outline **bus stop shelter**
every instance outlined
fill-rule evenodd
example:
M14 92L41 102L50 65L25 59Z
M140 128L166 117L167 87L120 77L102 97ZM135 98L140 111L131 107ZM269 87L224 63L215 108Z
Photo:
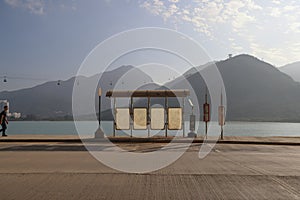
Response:
M130 91L110 90L106 92L106 97L113 98L113 110L114 114L113 131L113 136L117 135L116 134L116 130L130 130L130 135L132 138L132 130L148 130L148 137L150 137L151 130L165 130L165 137L168 137L168 130L182 130L183 136L185 138L184 111L184 106L185 98L190 95L190 90L138 90ZM150 107L151 98L164 98L164 108ZM147 106L143 107L134 107L133 102L134 98L147 98ZM168 102L168 98L175 98L181 99L182 103L181 106L173 107L169 107ZM120 98L129 98L129 103L128 107L117 107L116 101Z

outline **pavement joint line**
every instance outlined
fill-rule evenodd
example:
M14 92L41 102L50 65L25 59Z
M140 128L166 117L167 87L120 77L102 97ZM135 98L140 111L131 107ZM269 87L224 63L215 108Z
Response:
M44 175L48 174L65 175L69 174L70 175L116 175L137 176L164 176L162 177L171 176L220 176L243 176L252 177L250 176L256 177L260 177L258 176L265 177L276 177L280 178L287 177L300 178L300 175L274 175L254 174L220 174L212 174L214 173L202 174L195 173L189 174L184 173L172 174L152 173L135 173L109 172L60 172L12 172L4 173L6 172L0 172L0 175Z
M95 143L96 144L101 144L122 143L129 143L133 144L138 143L170 143L171 141L174 143L184 143L191 142L190 140L178 140L174 141L167 139L163 140L159 139L160 140L150 139L151 140L145 139L132 139L128 138L130 139L113 139L109 142L105 140L106 141L84 141L84 143L79 139L0 139L0 143L25 143L25 142L33 144L34 143L53 143L55 144L60 143L71 144L69 143L91 144ZM206 139L205 144L215 144L213 143L220 144L244 144L265 145L275 145L296 146L300 146L300 142L296 142L274 141L255 141L251 140L247 141L243 140L223 140L213 141L207 140ZM195 140L191 143L197 143L202 144L205 142L202 140Z

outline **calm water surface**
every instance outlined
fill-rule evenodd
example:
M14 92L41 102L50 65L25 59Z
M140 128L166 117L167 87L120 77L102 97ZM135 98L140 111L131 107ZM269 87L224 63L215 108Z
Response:
M258 122L227 122L224 128L225 135L230 136L300 136L300 123L292 123ZM62 121L58 122L48 121L20 121L22 122L11 121L9 124L7 133L10 135L21 134L31 134L60 135L77 135L77 130L76 130L74 122L70 121ZM92 136L94 133L98 126L98 122L79 122L80 126L78 127L80 131L84 133L88 136ZM104 130L107 135L111 135L113 131L112 122L102 122L102 126ZM197 126L198 131L198 135L204 135L204 123L200 122ZM147 136L147 131L133 131L133 136ZM220 130L218 126L217 126L212 129L214 134L219 134ZM187 122L185 126L186 134L188 131L189 123ZM120 135L125 134L117 130L116 135ZM165 131L161 131L159 134L163 135ZM124 133L130 134L129 130ZM172 135L172 131L169 131L170 135Z

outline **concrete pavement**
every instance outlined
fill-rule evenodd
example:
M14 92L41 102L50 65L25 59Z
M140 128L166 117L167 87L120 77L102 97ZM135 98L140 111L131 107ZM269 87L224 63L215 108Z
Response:
M0 195L1 199L300 199L300 146L268 145L224 144L217 144L211 153L203 159L198 159L199 144L192 144L188 151L174 163L161 170L145 174L132 174L122 173L107 167L93 158L80 143L9 143L0 143ZM122 148L138 152L145 152L151 149L159 148L165 144L161 143L137 143L133 144L121 143Z

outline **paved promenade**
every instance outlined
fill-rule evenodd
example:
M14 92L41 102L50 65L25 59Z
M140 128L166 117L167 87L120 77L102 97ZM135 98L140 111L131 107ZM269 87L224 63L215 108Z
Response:
M93 158L81 143L65 142L2 142L0 144L0 199L300 199L300 146L296 145L233 144L217 144L209 155L203 159L197 158L201 143L194 143L184 155L174 163L161 170L145 174L129 174L110 169ZM123 143L117 144L125 149L138 152L145 152L166 145L162 143L149 143ZM284 138L285 142L296 140ZM107 147L109 149L109 144L101 144ZM175 151L178 149L170 149L167 151Z

